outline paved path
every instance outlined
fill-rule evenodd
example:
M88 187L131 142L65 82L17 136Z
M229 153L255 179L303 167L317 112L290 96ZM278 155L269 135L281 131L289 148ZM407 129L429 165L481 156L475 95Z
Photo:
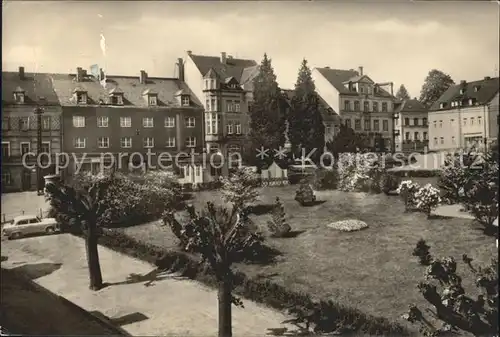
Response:
M473 220L474 218L475 217L470 214L471 213L459 211L463 208L463 206L458 204L455 204L451 205L440 205L437 209L433 211L433 214L441 216L458 218L469 219Z
M2 256L7 256L8 260L2 262L2 268L12 268L24 266L29 274L30 265L36 270L37 264L63 264L57 269L45 274L32 275L34 281L55 293L66 298L88 311L99 311L109 317L114 318L132 315L136 317L137 322L125 322L120 326L131 335L192 336L215 336L217 329L217 299L216 292L194 281L181 279L172 275L163 275L160 280L155 281L149 286L145 286L146 281L128 284L112 285L94 293L88 289L88 279L84 243L82 239L66 234L57 235L2 242ZM280 323L288 318L281 313L244 299L245 308L233 308L233 331L235 336L265 336L268 328L276 328L284 326ZM104 281L112 283L125 281L130 274L147 274L155 269L152 265L136 260L100 246L99 252Z

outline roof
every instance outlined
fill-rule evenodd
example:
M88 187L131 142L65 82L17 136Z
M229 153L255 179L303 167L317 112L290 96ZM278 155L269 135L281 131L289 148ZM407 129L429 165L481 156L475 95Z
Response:
M451 109L451 101L462 100L475 99L477 104L482 105L489 103L499 91L500 87L500 78L498 77L469 82L464 83L466 84L459 84L452 86L445 91L437 101L432 104L430 110L442 110L440 107L441 103L446 103L445 109ZM461 95L460 91L461 87L465 89L465 93ZM479 87L476 92L475 87Z
M211 70L215 73L220 80L224 80L230 77L234 77L240 84L248 83L250 78L255 74L256 69L258 66L256 61L252 60L227 57L226 60L226 64L221 63L220 57L214 56L195 55L191 54L190 56L196 66L204 77ZM213 78L214 74L208 74Z
M322 115L324 121L338 121L338 114L329 107L325 100L318 95L320 106L320 108ZM282 90L283 95L284 93L286 100L287 98L289 105L294 95L294 90L290 89L282 89Z
M408 99L410 100L406 100L402 101L398 111L404 113L418 113L425 112L428 110L427 109L424 104L423 104L417 99Z
M106 88L103 87L98 79L91 75L86 76L84 81L76 82L74 74L53 74L51 76L55 92L56 92L62 106L77 106L73 93L76 88L80 88L87 92L87 101L89 105L108 103L110 94L119 92L123 93L123 106L129 106L148 107L148 103L143 96L146 94L157 94L157 104L161 107L180 107L180 102L175 98L175 94L181 90L190 96L193 107L201 107L201 103L184 82L173 78L163 78L149 77L145 84L141 84L138 76L106 76Z
M344 82L348 82L350 81L355 82L367 76L365 75L360 76L357 70L346 70L326 68L315 68L331 85L335 87L340 94L347 94L351 95L359 93L350 91L345 87ZM381 87L376 96L386 97L389 98L393 98L392 95L382 88Z
M52 85L49 74L43 73L25 73L24 79L20 79L18 72L2 72L2 104L16 104L14 97L14 91L24 91L25 97L25 104L37 104L40 96L45 98L44 104L53 105L59 105L58 99Z

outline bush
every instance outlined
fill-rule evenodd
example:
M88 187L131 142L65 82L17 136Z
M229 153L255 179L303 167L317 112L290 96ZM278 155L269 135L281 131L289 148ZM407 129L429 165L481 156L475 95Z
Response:
M303 181L300 185L298 190L296 192L295 200L302 206L306 206L314 204L316 200L313 189L312 188L306 181Z
M439 189L434 188L431 184L426 184L426 185L418 189L412 198L415 205L415 209L419 211L423 212L429 217L431 213L439 204L441 202Z
M420 189L420 185L417 183L415 183L410 180L404 180L406 181L402 181L398 188L396 192L399 194L402 199L405 205L405 211L409 211L414 210L415 206L416 208L415 193Z
M380 184L380 188L383 193L387 194L398 189L400 182L400 178L386 171L382 176L381 179Z
M276 202L274 208L272 212L272 221L267 222L269 231L272 237L284 237L289 234L291 230L291 226L286 222L285 218L286 214L285 212L283 203L280 201L279 197L276 197Z
M422 239L418 241L416 246L414 250L413 251L412 255L418 257L419 259L419 263L422 265L426 265L426 266L430 264L432 260L432 258L429 252L430 247L426 244L425 240Z
M338 182L338 173L336 167L332 170L320 169L316 170L312 178L312 183L313 187L317 190L333 190L337 188Z

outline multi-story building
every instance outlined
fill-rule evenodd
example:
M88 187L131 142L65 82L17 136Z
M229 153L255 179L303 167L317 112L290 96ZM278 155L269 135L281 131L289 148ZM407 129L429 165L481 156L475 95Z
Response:
M458 84L450 87L431 107L429 113L429 149L435 151L453 151L472 147L481 148L497 139L498 135L499 93L500 82L498 78L486 77L482 80L470 82L462 81Z
M429 136L428 131L428 109L417 98L397 102L400 104L395 104L397 113L399 113L399 118L395 120L395 131L396 129L400 135L395 137L395 147L396 151L407 152L424 152L428 150Z
M55 173L55 154L61 152L61 108L53 88L49 74L33 73L26 73L24 67L19 67L19 72L2 72L2 192L34 190L37 186L37 179L43 180L43 175ZM40 150L42 154L38 155L38 118L34 112L36 108L43 112L40 125L42 141ZM36 170L37 158L41 167L40 171Z
M389 149L393 149L394 125L394 119L398 117L395 113L394 106L393 86L392 82L378 83L375 82L363 73L363 67L359 67L359 71L351 70L330 69L328 66L323 68L313 68L312 75L316 88L317 93L328 105L334 111L338 113L343 123L358 133L362 133L366 135L370 146L375 146L376 138L382 138L384 142L384 146ZM390 85L390 93L383 88Z
M220 152L224 158L229 158L231 153L242 153L244 146L245 136L249 131L249 119L248 110L253 94L253 79L258 73L257 61L244 59L237 59L223 52L218 57L197 55L188 50L185 60L179 59L179 79L187 84L192 90L195 96L202 102L205 109L204 118L205 122L204 127L206 152ZM236 165L238 157L231 157L232 161Z
M178 153L200 153L203 146L203 109L201 104L186 84L176 78L149 77L143 69L138 76L106 76L101 72L98 76L89 74L81 68L77 68L76 74L60 74L52 75L52 82L62 108L63 118L63 150L71 156L70 172L74 172L78 164L81 169L95 171L103 167L110 167L112 159L115 169L129 170L131 166L149 169L171 167L178 170L178 163L190 162L186 156ZM203 171L197 160L193 165L187 165L184 169L185 178L194 183L203 181Z

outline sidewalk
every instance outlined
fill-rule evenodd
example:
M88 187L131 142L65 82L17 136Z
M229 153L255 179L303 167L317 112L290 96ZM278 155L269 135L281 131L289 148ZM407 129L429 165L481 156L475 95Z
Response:
M83 240L68 234L63 234L2 242L2 256L7 256L9 260L2 262L2 268L17 268L31 264L61 264L59 268L46 273L32 272L34 281L53 292L73 302L87 311L98 311L104 315L116 320L123 329L132 335L191 336L215 336L217 332L217 295L215 290L206 287L194 281L182 279L170 274L159 274L153 282L136 274L146 275L156 269L147 263L125 256L103 247L99 247L100 260L104 281L110 283L122 283L107 287L97 292L93 292L88 289L88 274ZM233 306L233 332L234 336L266 336L267 329L283 327L281 322L288 318L281 313L250 301L243 299L245 308L237 308Z
M473 220L475 218L470 213L466 212L462 212L460 211L463 207L464 206L458 204L454 204L452 205L440 205L437 209L432 212L432 214L445 217L449 217L467 219Z

